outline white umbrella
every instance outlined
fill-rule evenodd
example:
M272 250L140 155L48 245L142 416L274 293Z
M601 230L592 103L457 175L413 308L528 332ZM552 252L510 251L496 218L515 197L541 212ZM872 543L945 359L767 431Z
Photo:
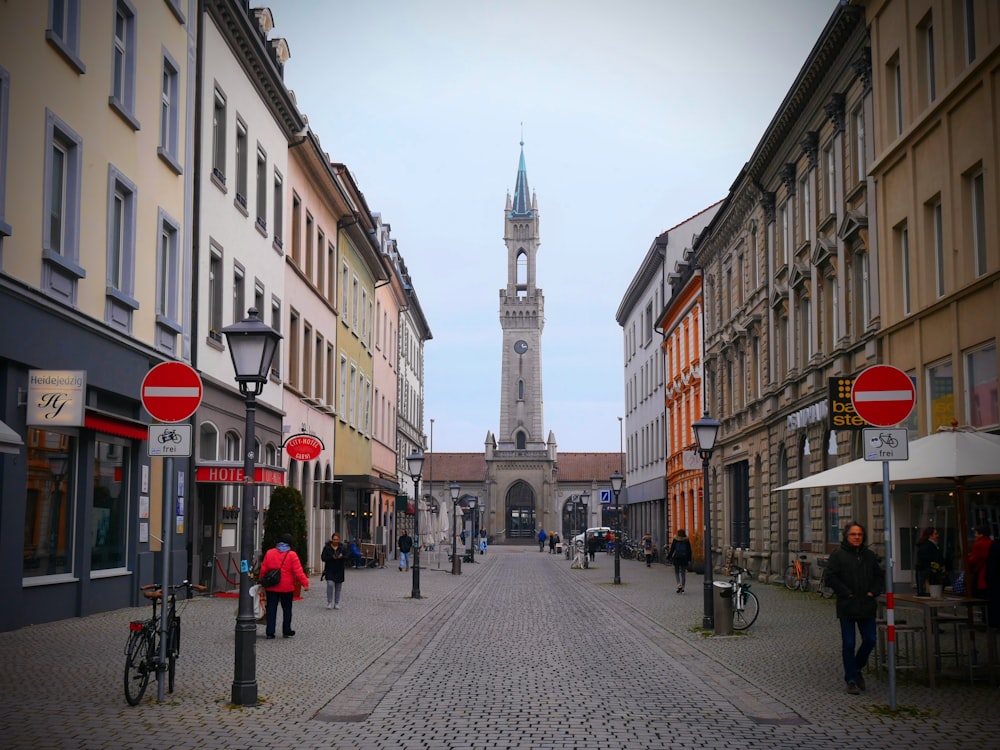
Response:
M890 478L893 483L938 480L955 480L975 476L1000 477L1000 436L988 433L965 430L942 429L938 432L916 440L909 444L909 460L890 462ZM882 481L882 462L859 459L778 487L774 491L834 486L878 483Z

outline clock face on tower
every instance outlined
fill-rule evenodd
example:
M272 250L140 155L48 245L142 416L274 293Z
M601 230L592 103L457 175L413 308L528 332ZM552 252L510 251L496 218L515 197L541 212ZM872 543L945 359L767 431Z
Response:
M524 354L528 349L528 344L523 340L519 340L514 343L513 347L515 352L519 354Z

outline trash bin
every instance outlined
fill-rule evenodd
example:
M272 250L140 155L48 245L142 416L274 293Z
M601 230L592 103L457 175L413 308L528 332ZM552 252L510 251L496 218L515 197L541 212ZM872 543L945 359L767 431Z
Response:
M733 635L733 612L732 589L730 582L726 581L713 581L714 603L714 635Z

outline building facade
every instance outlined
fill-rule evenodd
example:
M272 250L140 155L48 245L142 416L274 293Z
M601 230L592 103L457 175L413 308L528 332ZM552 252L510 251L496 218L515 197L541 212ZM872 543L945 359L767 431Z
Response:
M195 43L194 2L142 4L110 1L90 4L70 0L60 3L4 3L0 9L0 318L6 323L0 331L0 419L9 429L0 461L0 548L8 575L0 587L7 604L0 616L0 630L137 604L139 583L151 583L162 568L160 538L172 541L172 563L184 571L184 528L164 528L162 461L148 458L145 443L149 418L141 406L140 385L151 366L172 359L189 360L192 323L182 281L191 275L190 205L193 137L189 124L195 77L188 60Z
M684 251L714 215L714 205L661 234L653 242L627 289L616 314L616 320L623 329L625 381L625 436L627 461L624 472L627 486L627 531L636 539L648 531L659 548L670 538L667 527L676 527L669 516L674 506L667 503L667 456L671 449L664 377L665 355L662 334L657 326L669 295L668 274L683 259Z
M742 562L762 576L780 575L794 553L826 554L839 544L841 523L848 518L861 518L878 537L882 509L863 490L846 488L773 493L772 488L860 456L860 424L849 422L833 428L827 406L830 388L846 381L880 359L876 336L880 322L878 235L871 176L873 142L871 69L864 21L858 8L838 5L772 121L708 228L694 244L695 263L703 269L705 360L703 376L706 412L722 423L710 470L712 535L717 554L728 548L740 550Z

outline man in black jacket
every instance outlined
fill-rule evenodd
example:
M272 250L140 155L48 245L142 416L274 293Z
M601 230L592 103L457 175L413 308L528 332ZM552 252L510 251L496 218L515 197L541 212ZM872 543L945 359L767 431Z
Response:
M866 688L862 672L876 643L876 618L878 598L884 588L884 576L877 557L866 545L865 528L860 524L851 520L845 527L840 548L834 551L829 558L826 575L828 584L837 595L836 612L841 624L842 652L844 675L848 693L857 694ZM861 643L856 649L856 636L860 631Z

